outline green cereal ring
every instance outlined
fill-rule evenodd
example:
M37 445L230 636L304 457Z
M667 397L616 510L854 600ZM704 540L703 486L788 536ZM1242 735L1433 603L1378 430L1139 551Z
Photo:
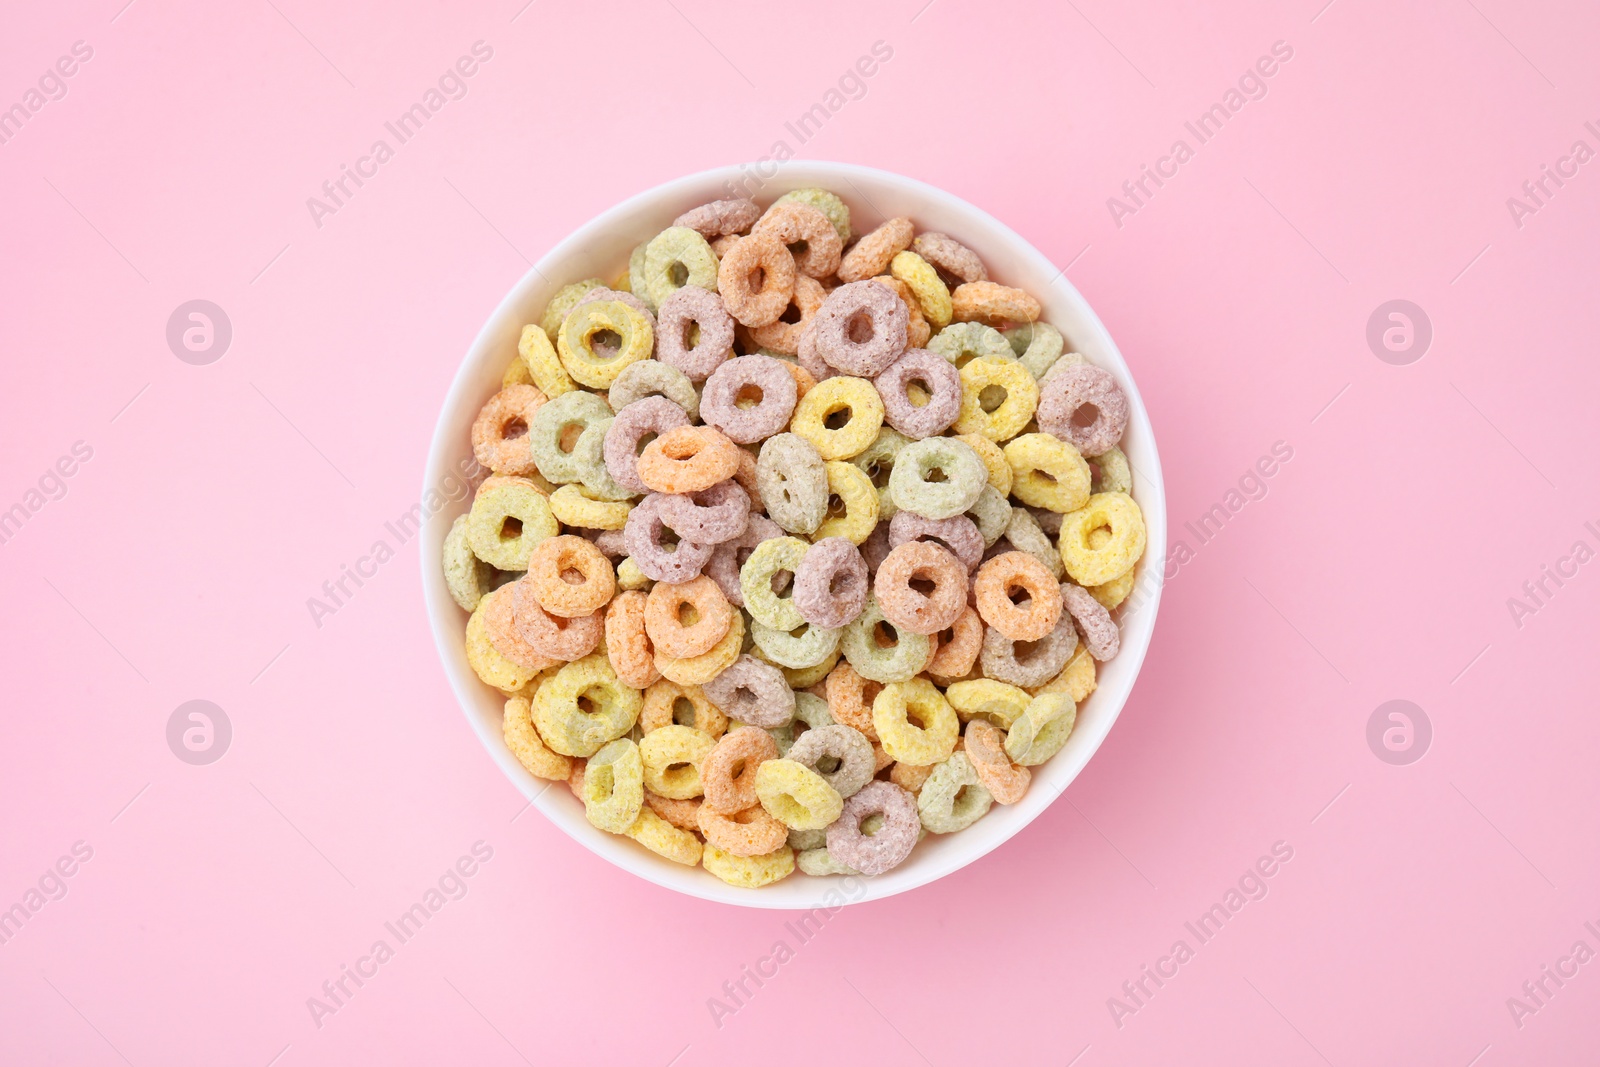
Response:
M755 645L769 662L780 667L799 669L817 666L837 651L842 635L842 628L821 628L802 622L802 626L790 631L779 630L755 620L750 628Z
M626 500L638 495L621 486L612 476L604 458L604 438L615 418L611 417L602 417L594 420L585 431L580 434L570 456L578 481L595 496L604 500L617 501Z
M565 665L540 684L533 698L533 719L539 734L548 747L562 755L590 757L595 755L606 743L627 736L637 720L642 707L642 693L620 682L604 653L595 653Z
M813 729L835 724L835 720L825 700L811 693L796 691L795 719L806 724L808 728ZM819 847L814 845L802 846L805 847Z
M455 519L444 540L442 554L442 564L447 587L452 597L459 606L469 612L475 610L483 596L493 588L494 568L480 559L473 553L470 542L470 518L464 513Z
M605 287L605 283L599 278L590 278L567 285L558 290L548 303L540 319L540 325L552 343L556 342L564 320L573 307L592 289Z
M897 457L889 479L889 491L897 507L931 519L942 519L961 514L973 506L988 483L988 470L969 444L951 438L931 437L906 445Z
M1063 352L1053 365L1049 368L1039 382L1041 387L1058 374L1073 366L1086 364L1089 360L1080 353L1074 352Z
M596 389L607 389L629 365L649 357L654 347L654 332L648 316L622 301L601 300L583 304L568 314L560 329L557 348L562 365L578 383ZM608 336L617 338L614 345L603 343Z
M927 636L894 629L885 619L874 597L869 596L861 614L845 627L841 642L841 648L848 663L862 678L885 684L908 681L924 669L932 651L931 639Z
M901 450L912 440L886 424L874 440L864 451L848 460L865 473L879 492L879 522L886 522L892 519L898 510L892 499L891 494L886 491L894 463Z
M764 761L756 770L755 787L758 799L765 810L787 828L804 830L825 828L837 819L842 809L843 799L821 774L805 765L786 758Z
M980 782L966 752L957 752L936 767L918 794L917 803L923 827L932 833L951 833L967 828L987 813L992 804L992 795Z
M1104 453L1088 461L1092 476L1090 489L1092 494L1114 492L1131 494L1133 484L1131 467L1124 453L1117 446L1113 446Z
M591 824L610 833L621 834L634 824L643 804L643 767L639 748L632 740L621 738L605 745L589 758L584 770L582 791L586 817Z
M646 254L649 242L645 241L635 246L630 254L628 267L629 291L636 295L648 305L652 305L648 292L645 277ZM652 306L652 312L656 309Z
M540 474L549 481L558 485L580 481L584 465L578 455L577 443L585 435L593 435L603 442L606 427L614 416L606 401L594 393L574 391L550 400L536 411L529 425L530 448Z
M1012 518L1012 508L1008 500L991 485L985 485L977 500L965 513L977 526L986 548L992 547L1007 530Z
M794 190L779 197L775 202L798 201L814 208L828 218L838 233L842 243L848 243L853 235L849 208L836 194L820 188L804 188Z
M1065 342L1059 330L1045 322L1032 322L1009 328L1002 331L1012 350L1017 357L1036 379L1042 380L1051 368L1063 354Z
M635 290L655 307L680 288L690 284L716 293L719 260L704 237L688 227L670 227L651 239L646 248L643 274L646 289L642 292Z
M1033 699L1024 712L1010 727L1004 745L1008 757L1019 766L1034 766L1042 764L1057 754L1067 741L1075 724L1076 707L1070 696L1064 693L1043 693Z
M472 551L479 559L502 571L525 571L534 546L541 541L558 535L558 526L546 499L528 479L509 477L495 477L487 480L480 486L468 517L468 536Z
M801 872L809 876L850 875L860 875L860 872L833 859L825 846L798 852L796 856L796 864Z
M808 850L825 848L826 842L826 829L808 830L800 830L790 829L788 836L788 843L797 853Z
M619 412L631 403L654 396L660 396L682 408L691 421L698 421L700 399L691 380L677 368L653 358L647 358L627 366L612 384L608 392L608 400L614 411Z
M1064 577L1064 567L1061 559L1049 537L1045 534L1032 514L1023 507L1012 507L1010 520L1003 535L1014 548L1034 557L1046 566L1058 582Z
M806 622L793 602L793 574L810 545L795 537L780 537L761 542L740 569L740 591L744 599L744 608L753 620L779 631L798 630Z
M1001 332L984 324L973 322L961 322L948 325L928 341L926 348L943 356L959 369L964 368L973 359L986 357L1013 360L1017 358L1012 345Z

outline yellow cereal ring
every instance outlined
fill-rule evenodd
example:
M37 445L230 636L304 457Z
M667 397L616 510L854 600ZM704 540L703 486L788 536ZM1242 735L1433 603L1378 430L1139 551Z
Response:
M654 307L658 307L678 289L688 285L714 292L718 289L718 259L703 235L688 227L674 226L662 231L650 240L645 247L643 271L644 291L635 293Z
M757 769L755 783L758 800L767 812L790 829L805 830L822 829L832 824L841 814L843 798L820 774L804 764L788 759L764 761Z
M655 653L655 663L662 676L680 685L691 686L702 685L718 675L736 660L741 652L745 633L742 613L734 612L728 632L711 650L699 656L679 659Z
M792 690L799 692L823 681L840 659L842 653L837 649L816 666L805 668L780 668Z
M551 335L539 326L528 325L523 327L518 347L519 359L528 369L532 383L550 399L577 389L558 358Z
M1130 567L1125 574L1108 582L1088 588L1088 592L1103 606L1109 610L1117 608L1130 594L1135 583L1135 569ZM1098 539L1091 534L1091 544Z
M639 747L629 738L619 738L603 746L586 761L583 783L583 797L586 817L591 824L610 833L625 834L637 820L643 805L643 769Z
M526 570L533 547L539 542L558 535L559 529L546 499L529 479L514 477L493 477L480 485L469 515L469 539L474 555L495 567L506 571Z
M845 461L830 461L824 465L830 494L828 516L819 526L813 536L815 542L828 537L843 537L858 545L863 543L878 525L880 509L879 495L870 478L857 467ZM839 502L836 510L835 499Z
M631 276L631 270L625 267L609 288L615 291L632 293Z
M1004 447L1004 454L1012 472L1012 495L1025 504L1063 513L1074 511L1084 506L1090 499L1091 472L1087 463L1073 446L1049 434L1033 433L1015 438Z
M622 530L634 505L630 502L615 502L596 499L591 491L578 484L574 483L560 486L549 495L548 505L555 518L567 526L603 530Z
M1039 398L1039 388L1033 376L1018 360L982 357L970 361L960 372L962 387L961 409L954 426L959 434L976 434L997 442L1009 440L1023 431L1033 417Z
M934 268L916 253L908 250L897 253L890 263L890 275L899 279L911 290L925 319L934 330L943 329L952 319L951 293Z
M1041 695L1033 699L1023 714L1009 730L1004 745L1007 756L1018 765L1026 767L1042 764L1058 753L1069 737L1075 723L1076 706L1068 694L1058 692Z
M653 586L654 582L640 570L636 562L630 557L626 557L617 565L616 580L619 588L625 590L647 590Z
M490 598L486 597L469 617L465 639L465 652L469 665L483 682L502 691L517 690L529 682L537 672L533 669L523 667L503 656L492 647L487 634L484 613Z
M502 377L502 390L516 384L533 384L533 378L528 366L520 354L508 365Z
M639 691L621 684L604 652L599 651L562 667L540 686L533 700L534 722L541 736L550 748L563 755L590 757L607 743L628 733L636 722L642 705L642 696ZM580 698L596 710L584 711Z
M699 766L717 742L706 733L687 726L671 724L647 732L639 743L645 785L657 795L676 800L687 800L702 794Z
M1123 493L1102 493L1092 495L1084 506L1063 516L1060 539L1060 552L1067 571L1074 581L1086 587L1107 583L1129 571L1143 554L1146 543L1146 531L1140 508L1131 497ZM1110 530L1110 537L1096 546L1090 535L1103 528Z
M961 721L966 722L976 718L987 720L1002 729L1009 729L1033 698L1027 691L1009 684L989 679L978 679L952 683L944 694Z
M836 376L817 383L796 405L790 426L792 432L813 444L824 460L843 460L858 455L875 441L883 425L884 407L881 397L871 382L863 378ZM848 411L848 420L837 428L829 428L828 419Z
M1066 693L1075 703L1082 703L1097 687L1096 664L1084 645L1080 644L1060 674L1044 686L1030 691L1036 696L1052 693Z
M607 389L628 365L651 356L654 342L653 328L648 316L622 301L598 300L583 305L570 313L562 324L558 337L558 354L562 365L576 382L594 389ZM608 348L596 349L595 341L603 333L615 334L619 338L614 351Z
M531 700L523 695L507 699L504 706L503 725L503 736L507 746L529 772L539 778L564 782L571 774L572 762L569 758L554 752L547 747L537 733L531 718L532 709Z
M957 434L956 439L967 443L977 454L987 470L989 483L1002 497L1010 494L1013 482L1013 473L1004 453L996 442L979 433Z
M794 850L787 844L766 855L750 857L736 857L710 844L703 846L702 863L707 871L728 884L743 888L759 888L778 881L788 876L795 868Z
M895 761L918 766L929 766L947 759L955 749L960 733L960 723L956 712L938 688L925 678L917 677L909 681L886 685L873 701L872 721L883 748Z
M592 289L604 287L605 283L600 278L589 278L569 284L558 290L548 303L540 319L540 326L550 342L555 342L565 318L575 305ZM536 382L551 398L555 395Z
M675 827L647 807L641 810L634 824L625 831L626 835L663 858L691 867L700 864L702 857L702 845L692 832Z

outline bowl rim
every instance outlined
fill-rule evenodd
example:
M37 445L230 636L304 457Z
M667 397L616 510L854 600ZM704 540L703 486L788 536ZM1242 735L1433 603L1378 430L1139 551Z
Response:
M453 415L465 402L480 408L476 368L497 354L503 358L503 325L527 299L530 288L567 284L552 281L562 263L595 237L642 209L674 200L704 202L706 188L731 189L758 174L756 195L777 196L794 188L855 188L853 179L890 185L911 196L972 216L991 241L1006 244L1019 256L1032 259L1035 272L1055 271L1050 287L1061 286L1060 297L1039 296L1046 305L1062 303L1093 337L1097 366L1109 362L1130 402L1129 430L1141 439L1135 477L1148 538L1135 591L1149 591L1136 613L1139 624L1130 635L1126 616L1119 664L1133 661L1115 699L1097 706L1092 729L1085 731L1082 712L1069 745L1075 756L1054 794L1041 802L1040 768L1035 768L1035 786L1017 807L1031 811L990 834L961 832L962 846L875 877L801 878L815 886L813 907L833 907L885 898L924 886L973 863L1018 834L1061 796L1097 752L1132 693L1151 643L1161 598L1166 557L1166 502L1155 432L1133 374L1095 310L1055 265L1026 239L986 211L936 186L883 169L830 161L792 160L779 164L732 164L678 177L632 195L585 222L552 247L514 283L478 330L449 385L429 444L424 472L423 500L450 474L449 459L462 444L450 439ZM497 715L492 726L473 710L487 688L464 662L461 609L449 595L438 560L443 539L456 512L443 507L425 518L419 547L424 603L438 656L459 707L492 759L534 807L589 851L652 883L700 899L754 908L806 910L794 891L778 892L794 878L758 890L730 886L704 871L663 860L626 837L604 833L562 811L567 801L547 795L554 783L532 777L504 744ZM1072 338L1077 348L1085 348L1082 330ZM1049 767L1067 754L1065 749L1040 767Z

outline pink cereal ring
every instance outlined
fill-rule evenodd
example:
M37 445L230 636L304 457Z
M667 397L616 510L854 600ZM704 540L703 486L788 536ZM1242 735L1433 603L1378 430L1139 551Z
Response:
M723 363L706 380L701 399L700 416L705 423L719 430L738 445L755 443L782 431L788 424L798 400L798 385L781 359L760 355L746 355Z
M768 233L775 235L790 251L800 272L818 279L826 278L834 274L841 264L842 239L830 220L822 212L811 206L797 201L780 201L772 205L752 229L752 236Z
M712 554L713 546L681 538L675 546L668 548L663 541L664 532L668 529L660 510L662 494L650 494L629 515L624 531L625 544L629 554L641 571L651 580L675 583L686 582L699 575Z
M986 269L976 253L949 236L938 232L927 232L917 236L912 244L918 255L938 269L963 282L988 281Z
M1120 637L1117 625L1107 609L1086 590L1072 583L1063 583L1060 587L1064 608L1071 616L1087 650L1093 659L1104 662L1114 657L1119 649Z
M471 434L475 458L480 464L501 475L524 476L536 470L531 448L532 439L528 432L534 413L547 401L545 394L531 385L520 383L505 387L487 402L473 423Z
M663 300L658 310L658 324L656 334L656 359L680 371L693 382L702 382L723 362L731 356L734 342L734 320L717 294L696 286L685 285ZM690 348L689 340L691 326L698 330L698 341Z
M700 772L704 798L702 809L721 814L732 814L759 805L755 787L756 770L762 762L778 758L777 743L766 730L751 726L743 726L725 733L702 762Z
M638 458L647 437L656 437L676 428L689 425L690 420L681 407L664 397L652 396L631 402L619 411L605 432L602 449L607 470L620 487L637 494L644 494L650 491L638 474Z
M906 790L890 782L878 780L871 782L845 801L840 816L827 830L827 850L830 858L865 875L879 875L895 867L907 858L917 841L921 825L916 801ZM875 814L883 815L883 826L870 837L862 833L860 825L863 819Z
M910 349L873 380L885 408L885 420L896 430L910 438L918 440L941 433L953 424L961 412L963 386L960 373L952 363L940 355L925 349ZM914 403L909 390L914 385L928 398L920 407Z
M744 198L715 200L692 209L676 218L671 225L691 228L708 239L733 234L742 233L755 223L762 211L754 201Z
M736 243L720 261L718 272L718 293L729 314L744 326L757 327L777 321L787 309L795 291L797 269L793 255L775 232L755 232Z
M751 506L749 495L734 481L723 481L708 489L681 495L662 494L659 499L660 514L665 525L685 540L708 545L716 545L738 538L746 530Z
M1041 429L1071 444L1085 457L1098 457L1117 445L1126 427L1130 411L1127 398L1113 376L1102 368L1087 363L1068 366L1050 376L1042 389L1037 409L1037 420Z
M847 374L868 378L876 377L897 360L906 349L908 313L905 306L889 288L874 280L845 284L829 294L815 318L817 352L826 363Z

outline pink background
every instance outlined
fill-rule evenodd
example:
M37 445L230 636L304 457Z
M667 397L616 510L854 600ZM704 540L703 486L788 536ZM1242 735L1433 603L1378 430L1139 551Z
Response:
M7 313L0 317L0 510L19 502L78 440L94 453L0 548L6 675L0 910L20 901L77 841L93 854L0 950L0 1062L89 1064L640 1063L812 1062L823 1053L878 1063L1568 1064L1592 1062L1600 1045L1600 966L1591 961L1519 1020L1506 1003L1600 924L1594 637L1600 566L1588 564L1517 624L1506 602L1581 539L1598 549L1596 360L1600 163L1590 161L1518 226L1505 202L1580 139L1600 150L1597 16L1576 0L1163 4L817 3L808 17L707 0L578 5L539 0L405 5L107 0L28 6L0 37L0 107L10 106L81 39L94 53L0 150ZM1174 536L1195 552L1170 583L1142 681L1097 758L1050 812L985 860L912 894L843 911L801 946L778 915L676 897L606 865L532 813L481 750L446 688L421 607L414 541L318 628L305 604L416 501L427 440L457 361L499 298L545 249L609 204L678 174L768 154L780 138L800 156L863 162L931 181L992 211L1060 263L1102 316L1138 377L1161 443ZM320 229L304 204L480 39L494 57ZM1155 160L1277 40L1294 58L1119 229L1106 200ZM319 1027L305 1006L479 840L494 850L453 901ZM1214 903L1280 840L1294 857L1178 974L1118 1021L1107 1005ZM200 297L227 311L233 344L208 367L179 362L164 339L172 310ZM168 750L167 718L191 698L221 705L234 735L220 762L191 767ZM1391 698L1419 704L1434 728L1424 759L1394 767L1368 749L1367 718ZM1367 347L1368 316L1395 297L1423 307L1434 337L1421 361L1394 367ZM1294 457L1203 547L1185 530L1280 440ZM803 146L786 128L879 40L894 56ZM714 1021L706 1003L784 939L798 950L735 1014Z

